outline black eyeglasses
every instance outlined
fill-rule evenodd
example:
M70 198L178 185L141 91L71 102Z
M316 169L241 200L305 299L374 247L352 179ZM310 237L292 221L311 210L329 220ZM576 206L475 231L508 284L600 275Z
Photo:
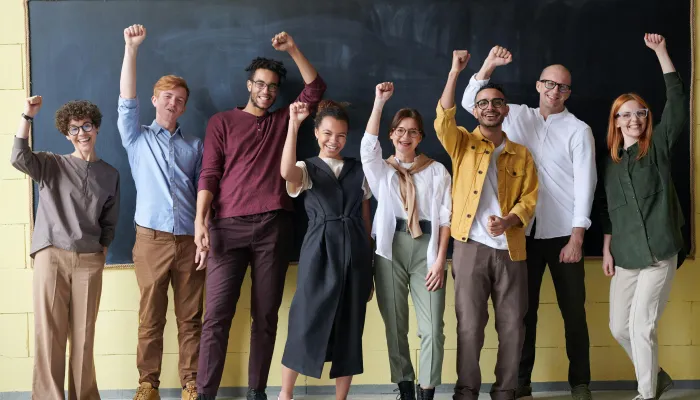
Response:
M639 109L633 112L628 112L618 113L617 112L616 117L621 119L624 120L630 120L634 114L638 119L643 119L648 116L649 110L647 109Z
M475 104L479 109L483 110L487 108L488 108L489 102L490 102L493 107L496 108L500 108L504 106L506 102L504 98L494 98L490 100L486 99L483 99L476 102Z
M546 80L542 79L544 80L539 80L539 82L543 83L546 89L553 89L558 86L558 91L562 93L566 93L571 91L571 85L563 84L554 81L548 80Z
M90 122L85 122L82 126L78 126L70 125L68 131L68 133L72 136L77 136L79 133L81 129L86 133L90 132L94 129L94 125Z
M408 130L402 127L401 127L394 129L394 132L398 135L396 136L402 137L406 134L408 133L409 137L415 138L421 134L421 131L417 129L408 129Z
M272 83L268 84L263 81L259 80L257 81L251 81L255 86L258 90L262 90L266 88L266 86L269 92L275 92L279 89L279 84Z

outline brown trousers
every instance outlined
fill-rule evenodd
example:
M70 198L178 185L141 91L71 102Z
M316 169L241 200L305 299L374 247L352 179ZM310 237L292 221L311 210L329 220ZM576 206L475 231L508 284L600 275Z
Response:
M203 308L203 291L206 271L196 271L197 264L195 264L196 246L192 236L173 234L137 226L136 239L133 254L136 275L141 295L139 314L140 322L138 331L137 366L139 373L139 383L148 382L159 388L163 348L163 334L166 322L166 315L168 303L168 287L172 282L176 318L178 329L179 355L179 378L183 388L187 382L196 380Z
M70 336L70 347L68 393L70 400L92 400L100 398L96 381L93 350L95 327L102 287L102 277L105 260L104 253L78 253L51 247L38 251L34 258L33 301L35 332L35 350L32 392L33 398L45 400L64 399L64 386L66 363L66 343Z
M457 352L457 368L458 378L453 399L478 400L481 381L479 361L485 335L484 331L488 320L488 300L491 295L495 313L495 325L499 342L497 360L495 371L496 381L491 388L491 399L496 400L515 400L519 361L525 333L524 320L527 309L527 292L528 288L527 269L525 261L514 262L510 259L508 251L495 249L472 240L465 242L455 241L453 256L453 276L455 283L455 301L457 320L458 345Z

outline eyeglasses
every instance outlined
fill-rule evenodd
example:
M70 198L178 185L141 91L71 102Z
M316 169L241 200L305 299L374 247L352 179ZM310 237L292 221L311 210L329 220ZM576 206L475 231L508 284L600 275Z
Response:
M421 131L417 129L410 129L406 130L405 128L401 127L394 129L394 132L398 135L396 136L403 137L407 132L409 136L409 137L413 138L417 137L421 135Z
M539 82L543 83L546 89L553 89L558 86L558 91L562 93L566 93L571 91L571 86L570 85L558 83L554 81L548 80L539 80Z
M85 122L82 126L78 126L70 125L68 130L69 134L73 136L77 136L82 128L83 132L87 133L92 131L94 127L93 123L89 122Z
M483 99L476 102L475 104L479 109L484 110L489 107L488 106L490 102L494 108L500 108L504 106L505 104L505 99L503 98L494 98L490 100L486 99Z
M649 110L647 109L639 109L633 112L628 112L618 113L614 116L623 120L630 120L634 114L637 118L642 119L646 118L648 116Z
M267 88L269 92L273 92L273 93L277 91L279 87L279 84L272 83L268 84L263 81L259 80L257 81L251 81L255 86L258 90L262 90L266 88Z

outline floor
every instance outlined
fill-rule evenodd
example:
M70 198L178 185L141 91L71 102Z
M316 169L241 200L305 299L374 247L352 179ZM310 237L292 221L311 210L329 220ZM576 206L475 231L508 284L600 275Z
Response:
M675 390L667 393L662 396L661 400L700 400L700 390ZM632 400L637 394L629 391L610 391L608 392L594 392L594 400ZM563 392L553 392L547 393L535 394L535 400L539 399L556 400L571 400L570 394ZM395 400L397 395L388 395L352 395L347 398L350 400ZM335 400L334 396L323 395L305 396L295 397L295 400ZM443 393L435 395L435 400L446 400L451 399L451 394ZM489 400L490 398L487 393L482 393L478 400ZM268 393L269 400L276 400L276 394ZM222 398L216 400L242 400L245 398L230 398L226 399Z

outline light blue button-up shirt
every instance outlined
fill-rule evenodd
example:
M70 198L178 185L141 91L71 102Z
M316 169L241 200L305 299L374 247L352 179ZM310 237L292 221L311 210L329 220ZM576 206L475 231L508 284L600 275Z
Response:
M197 185L200 173L203 150L203 143L199 138L183 135L179 125L173 135L154 121L150 126L139 125L139 104L137 99L124 99L120 97L118 101L118 127L123 145L126 150L137 192L136 201L135 223L146 228L172 233L176 235L193 235L196 207Z

